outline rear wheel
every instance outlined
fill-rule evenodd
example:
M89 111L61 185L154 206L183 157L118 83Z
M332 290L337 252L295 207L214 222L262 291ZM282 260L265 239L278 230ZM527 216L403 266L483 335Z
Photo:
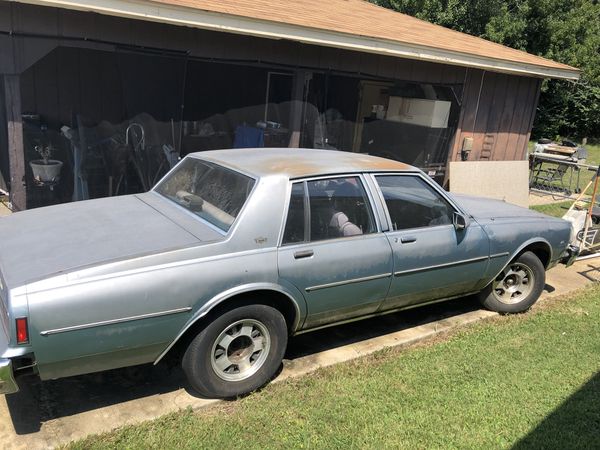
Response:
M264 385L273 377L280 365L287 345L287 329L284 317L277 309L264 305L250 305L234 309L218 317L193 339L183 357L182 365L188 379L193 388L205 397L227 398L246 394Z
M542 293L545 283L545 269L538 257L533 253L528 251L523 253L505 267L492 283L479 293L479 298L482 304L488 309L503 313L516 313L525 311L533 305Z

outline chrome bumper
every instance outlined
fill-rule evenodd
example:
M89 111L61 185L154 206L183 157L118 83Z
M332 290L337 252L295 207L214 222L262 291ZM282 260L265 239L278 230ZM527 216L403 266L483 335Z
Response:
M580 248L573 245L569 245L565 251L564 251L562 257L561 255L560 263L565 264L566 268L567 267L571 266L579 255L580 253Z
M17 392L19 388L15 380L12 367L12 361L9 359L0 359L0 394L9 394Z

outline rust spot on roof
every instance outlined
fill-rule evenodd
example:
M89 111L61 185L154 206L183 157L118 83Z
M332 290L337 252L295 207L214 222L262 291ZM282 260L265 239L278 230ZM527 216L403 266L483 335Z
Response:
M262 148L258 149L243 149L211 151L194 154L199 158L208 159L212 161L242 172L250 173L257 176L280 175L295 178L332 174L356 172L385 171L399 171L416 170L411 166L401 162L365 154L330 150L283 148Z

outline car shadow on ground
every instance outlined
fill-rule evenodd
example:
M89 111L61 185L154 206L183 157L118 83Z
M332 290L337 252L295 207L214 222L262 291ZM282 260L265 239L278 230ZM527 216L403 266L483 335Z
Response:
M600 371L550 414L538 425L512 447L513 450L539 449L546 448L564 449L575 448L598 448L600 441Z
M454 300L402 311L369 319L357 321L333 327L326 328L297 336L291 339L286 354L286 359L294 359L377 337L441 320L480 309L480 305L474 297L466 297Z
M176 391L183 388L190 394L194 395L188 385L183 372L179 366L160 364L156 366L145 365L43 382L32 376L20 380L21 392L5 396L16 434L28 434L38 432L44 422L133 400ZM329 328L297 336L290 339L285 359L291 360L361 341L444 319L479 309L479 303L472 297L465 297L451 301L417 308L383 316Z
M20 435L38 432L41 428L42 423L88 411L145 397L172 392L188 385L181 369L162 365L154 366L150 364L121 369L111 370L97 373L41 382L37 377L32 376L21 379L19 383L21 389L18 393L5 396L15 432Z

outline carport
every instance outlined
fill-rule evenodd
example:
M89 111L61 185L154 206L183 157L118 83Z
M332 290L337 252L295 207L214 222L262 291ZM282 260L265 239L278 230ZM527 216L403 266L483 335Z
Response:
M448 184L447 163L458 160L524 160L542 78L578 79L577 69L440 27L357 0L284 2L280 0L223 2L196 0L131 1L127 0L93 1L34 0L22 2L0 1L0 123L0 165L4 186L16 210L56 203L146 191L180 157L192 151L248 146L325 148L382 155L419 166L442 185ZM32 171L31 161L41 159L36 149L51 148L51 158L62 163L59 177L44 179Z

